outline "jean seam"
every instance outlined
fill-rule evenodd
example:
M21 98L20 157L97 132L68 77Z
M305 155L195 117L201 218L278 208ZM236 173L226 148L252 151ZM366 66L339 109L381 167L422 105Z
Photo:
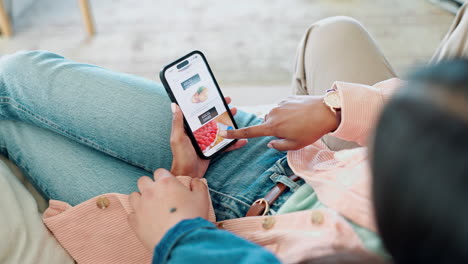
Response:
M64 129L60 128L60 126L49 120L43 117L32 112L22 105L8 97L0 96L0 104L9 104L14 108L28 115L29 115L42 124L48 127L62 135L66 137L68 136L76 140L80 143L102 152L108 155L121 160L132 165L142 168L147 171L151 171L151 169L147 168L143 165L126 159L116 154L112 151L99 145L91 140L84 138ZM8 101L3 101L2 99L6 99Z
M281 176L286 177L288 181L289 180L295 184L295 182L294 182L287 177L287 172L285 168L281 165L283 159L286 159L286 155L276 161L270 168L266 170L266 173L272 172L269 176L265 176L273 183L276 184L278 183L275 179ZM243 195L238 195L235 199L239 200L240 201L239 199L243 199L246 201L250 201L248 202L244 202L244 204L250 208L253 203L254 203L255 199L250 199ZM298 187L293 190L298 190L299 186L295 186L293 187ZM253 196L258 195L259 195L259 193L258 193ZM279 173L278 171L274 170L279 170ZM267 191L271 191L271 188L270 190Z
M213 192L222 196L229 198L246 206L250 206L251 205L237 198L232 196L215 190L211 188L209 188L209 191Z
M219 219L220 213L225 215L229 215L229 213L224 212L226 211L225 209L229 210L230 212L236 216L235 218L243 217L246 214L242 214L239 209L237 209L229 205L226 205L226 203L220 202L214 202L217 204L221 206L222 206L223 210L221 212L217 212L216 208L215 211L216 220L217 219Z

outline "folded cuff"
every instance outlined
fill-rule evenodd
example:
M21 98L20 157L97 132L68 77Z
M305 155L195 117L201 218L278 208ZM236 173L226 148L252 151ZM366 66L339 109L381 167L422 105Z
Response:
M378 88L365 85L341 82L335 82L334 87L339 91L342 102L342 119L338 128L330 135L349 141L356 142L362 146L366 145L369 134L372 130L380 113L384 100Z

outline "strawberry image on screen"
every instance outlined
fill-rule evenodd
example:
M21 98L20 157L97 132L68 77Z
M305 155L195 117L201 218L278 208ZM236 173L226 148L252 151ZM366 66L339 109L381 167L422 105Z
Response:
M215 120L212 120L194 132L193 133L197 142L203 152L207 150L214 145L215 142L217 137L218 131L218 126Z

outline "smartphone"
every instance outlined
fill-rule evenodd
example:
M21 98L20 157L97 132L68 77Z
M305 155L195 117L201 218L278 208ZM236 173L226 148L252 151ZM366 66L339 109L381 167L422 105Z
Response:
M210 159L217 155L230 146L234 144L237 140L224 138L219 135L220 130L226 130L237 129L236 123L207 61L203 53L199 51L193 51L188 54L164 67L160 72L160 78L171 100L178 104L184 116L185 129L198 155L204 159Z

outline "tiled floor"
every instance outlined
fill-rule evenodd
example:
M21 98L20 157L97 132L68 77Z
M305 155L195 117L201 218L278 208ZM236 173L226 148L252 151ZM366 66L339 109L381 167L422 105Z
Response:
M16 34L12 40L0 39L0 55L23 49L46 49L76 60L95 64L115 70L134 74L157 80L157 73L163 65L191 50L198 49L205 53L225 93L232 95L238 104L247 105L273 102L289 94L289 82L296 46L308 25L322 18L337 15L352 16L363 22L380 45L390 61L399 73L404 74L411 65L427 61L450 25L453 15L434 6L425 0L239 0L235 1L219 0L181 0L173 1L151 0L91 0L97 26L98 34L92 39L86 39L76 0L39 0L14 23Z

